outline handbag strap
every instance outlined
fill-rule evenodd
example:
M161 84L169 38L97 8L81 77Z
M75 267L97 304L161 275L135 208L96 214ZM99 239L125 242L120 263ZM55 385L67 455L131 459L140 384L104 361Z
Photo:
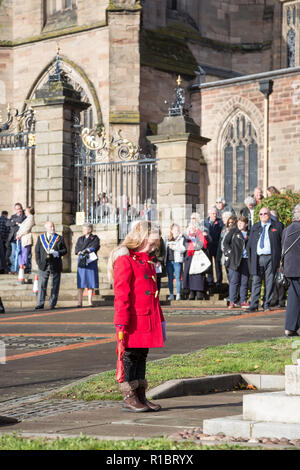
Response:
M295 241L294 239L294 241L291 245L291 246L287 248L288 249L284 251L286 252L282 252L281 256L281 260L283 260L284 257L293 246L299 241L300 237L300 234Z

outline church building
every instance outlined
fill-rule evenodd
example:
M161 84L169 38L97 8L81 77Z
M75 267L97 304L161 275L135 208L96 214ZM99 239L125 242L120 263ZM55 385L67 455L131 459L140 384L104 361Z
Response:
M119 223L123 209L131 212L131 219L150 203L181 204L204 205L205 212L222 196L233 207L242 207L246 196L253 193L254 187L300 190L300 1L269 0L30 0L1 0L0 5L0 210L13 211L14 202L35 206L38 231L49 218L62 227L76 225L76 214L87 220L104 225ZM179 93L183 107L173 116Z

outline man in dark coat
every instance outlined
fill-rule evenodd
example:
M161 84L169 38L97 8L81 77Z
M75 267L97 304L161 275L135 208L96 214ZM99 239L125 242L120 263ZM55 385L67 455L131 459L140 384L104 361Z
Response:
M247 247L248 251L249 267L250 273L253 277L252 284L251 301L248 311L255 311L258 309L263 277L265 280L264 310L270 310L270 304L272 299L275 274L280 264L281 252L281 247L282 227L275 221L271 219L271 214L268 208L262 207L259 214L260 222L254 224L251 230Z
M299 336L297 332L300 326L300 237L300 203L294 207L293 213L292 224L286 228L283 232L282 240L283 254L287 251L287 252L284 256L284 272L290 283L288 292L285 325L285 336Z
M208 241L208 250L211 261L213 263L213 257L215 262L216 276L216 287L220 288L222 281L222 268L220 260L217 256L218 247L221 233L224 225L221 219L217 217L217 210L214 208L212 208L209 213L209 217L205 219L204 223L205 231L209 234ZM212 264L208 272L207 279L210 290L214 285L213 274L213 264Z
M45 225L46 232L39 236L35 249L35 254L38 267L38 299L36 309L43 309L46 295L48 280L51 274L52 280L51 292L49 301L51 309L54 309L57 302L59 291L62 268L62 258L67 252L67 251L63 237L55 233L55 228L53 222L49 221Z

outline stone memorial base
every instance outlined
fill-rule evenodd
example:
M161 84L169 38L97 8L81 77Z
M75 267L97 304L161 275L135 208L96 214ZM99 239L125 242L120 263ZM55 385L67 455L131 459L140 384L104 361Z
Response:
M300 438L300 423L296 424L275 422L269 422L250 420L245 420L242 415L221 418L212 419L203 421L203 433L211 435L216 435L221 432L227 436L238 438L238 437L250 439L269 438L275 438L279 439L284 438L291 440Z
M214 435L222 433L228 436L248 438L275 438L300 439L300 396L299 392L300 372L300 360L298 360L298 365L286 366L285 371L285 391L250 394L243 396L243 413L242 415L206 420L203 421L203 431L205 434Z

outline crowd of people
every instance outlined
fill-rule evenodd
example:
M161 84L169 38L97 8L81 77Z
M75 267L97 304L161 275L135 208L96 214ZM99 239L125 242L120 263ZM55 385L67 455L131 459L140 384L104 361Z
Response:
M172 223L169 234L164 240L158 225L146 220L135 221L122 243L113 250L108 261L108 274L114 289L115 298L114 303L115 308L114 323L116 327L118 342L117 350L121 359L117 366L117 377L123 396L122 410L133 412L160 411L160 405L149 401L146 396L147 383L146 376L146 364L149 348L163 347L166 340L166 325L159 298L162 277L168 276L169 300L174 300L174 276L176 283L176 299L180 300L186 294L190 300L204 300L211 293L223 289L225 275L229 286L228 295L228 309L241 308L253 313L258 310L261 298L264 311L270 310L272 306L284 306L287 298L285 333L286 337L297 336L300 325L300 203L294 207L291 224L286 229L278 219L278 213L264 206L262 191L257 187L252 196L245 199L245 206L238 215L222 198L216 200L216 205L209 210L208 216L204 221L196 211L191 216L186 228L182 231L180 225ZM16 273L19 266L28 267L33 242L31 232L34 222L34 208L28 207L24 210L18 202L15 206L16 213L9 219L7 212L3 211L0 220L0 243L1 265L3 272ZM62 269L62 257L68 252L62 235L56 234L54 223L47 220L44 232L38 238L35 248L35 257L38 267L39 283L36 310L44 308L48 279L52 277L50 308L54 309L57 303ZM82 228L83 234L76 242L75 253L78 257L77 279L78 297L78 308L82 307L83 290L88 288L88 302L91 307L93 290L99 288L98 265L99 237L93 233L93 224L85 223ZM283 261L284 275L288 282L288 294L285 286L276 275ZM254 207L259 204L259 222L254 223ZM274 194L277 190L270 187L268 195ZM4 306L0 303L0 313L4 313Z
M135 223L122 243L111 252L108 264L109 277L114 286L115 300L114 322L117 334L117 349L118 357L116 378L123 396L122 410L129 412L155 412L161 409L161 405L149 401L144 394L147 388L146 369L146 362L150 347L163 347L167 337L165 320L159 301L160 279L164 271L164 263L170 292L170 299L174 299L173 284L174 276L176 281L177 299L181 298L182 287L187 289L190 299L204 299L206 287L213 279L212 264L215 263L216 283L222 283L222 263L224 265L229 285L229 308L244 307L247 311L254 312L258 310L260 298L263 297L263 309L268 312L273 301L273 293L276 282L276 273L283 257L285 275L289 282L285 327L285 336L298 336L297 330L300 326L300 203L294 207L291 225L285 228L264 204L259 205L259 222L255 223L248 229L249 220L246 216L233 214L223 202L218 218L217 207L212 208L203 225L198 214L194 212L187 227L182 233L178 224L171 224L169 236L163 241L159 227L149 222L141 221ZM262 281L264 280L264 292L262 296ZM249 286L251 293L249 304L248 299Z
M299 257L299 252L296 257L291 256L300 248L300 221L299 205L294 208L292 224L287 229L279 219L278 212L263 206L263 195L260 188L255 188L254 194L245 199L245 206L238 215L223 199L217 199L216 205L209 210L208 217L203 221L198 213L193 213L185 230L181 231L179 225L174 222L170 227L170 233L155 252L157 277L168 276L169 300L194 299L201 300L209 298L210 293L221 292L228 286L227 304L229 309L242 308L249 312L256 312L261 305L264 311L269 311L273 307L286 307L286 298L290 299L287 305L287 319L292 317L294 321L287 320L285 332L287 336L296 335L300 324L300 286L296 283L300 273L300 265L296 261ZM289 280L289 289L277 279L277 273L283 260L283 253L289 248L284 263L295 279ZM259 222L254 223L254 212L256 204L260 204ZM275 187L268 187L267 197L280 193ZM174 276L176 283L176 294L174 294ZM289 247L289 241L295 244ZM223 278L226 274L225 284Z
M14 207L15 213L8 219L8 211L2 211L0 219L0 273L18 274L19 270L19 267L22 266L29 272L31 268L31 253L33 242L31 231L33 226L35 225L34 216L35 211L33 207L26 207L24 211L21 203L16 203Z
M278 218L278 213L262 206L259 212L259 222L254 224L254 208L263 201L263 195L260 188L255 188L253 195L245 198L245 206L238 215L226 202L223 198L218 198L204 220L197 212L192 213L187 226L183 231L177 223L171 224L169 235L163 239L160 231L160 241L154 252L157 285L160 292L162 278L167 276L169 292L168 300L204 300L214 293L226 293L227 309L242 308L254 313L260 306L260 300L262 296L262 307L266 311L273 307L286 307L287 288L276 280L276 273L280 265L284 242L288 244L289 237L282 237L285 228ZM23 208L19 202L14 205L15 212L9 219L7 211L3 211L0 218L0 267L2 273L18 273L20 267L30 272L33 241L31 231L34 224L34 209L30 207ZM62 257L68 252L62 236L56 234L53 222L48 221L45 226L45 233L38 238L35 248L35 257L38 268L38 277L39 283L36 309L44 309L48 278L53 277L50 298L50 308L55 308L58 298L62 268ZM84 289L88 289L88 305L92 306L92 297L94 290L99 288L98 264L97 264L100 241L97 235L93 234L93 224L83 224L83 234L77 241L74 252L78 257L77 279L78 297L78 307L82 307L82 302ZM293 334L297 330L287 323L286 334ZM269 187L267 196L280 192L275 187ZM287 256L289 266L297 257L291 259L294 248ZM292 226L298 222L296 209ZM298 287L297 283L289 283L294 285L294 293ZM296 249L300 245L296 239ZM174 288L175 277L176 293Z

